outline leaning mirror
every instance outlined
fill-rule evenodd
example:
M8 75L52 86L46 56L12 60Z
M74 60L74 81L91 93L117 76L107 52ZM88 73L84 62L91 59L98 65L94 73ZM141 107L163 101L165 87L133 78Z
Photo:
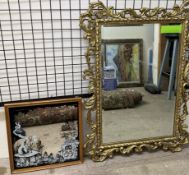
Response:
M165 150L180 151L183 145L188 143L188 135L185 122L187 113L187 93L189 85L189 70L188 57L186 53L189 42L188 24L189 10L188 12L189 1L185 1L179 6L175 5L173 9L169 10L160 8L150 9L145 8L138 10L127 9L117 12L111 7L105 7L103 2L91 3L87 12L81 15L80 21L80 25L84 32L89 44L86 54L86 60L89 68L84 72L84 77L89 79L89 92L93 95L86 101L85 106L88 110L87 121L91 129L90 133L87 136L87 140L85 146L88 153L94 161L102 161L111 156L115 153L128 154L132 152L141 152L144 150L155 150L159 148ZM95 113L95 119L92 118L92 113Z

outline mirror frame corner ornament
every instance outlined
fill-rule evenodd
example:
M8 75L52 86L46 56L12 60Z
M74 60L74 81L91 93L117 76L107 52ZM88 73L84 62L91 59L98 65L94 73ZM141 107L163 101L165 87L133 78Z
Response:
M88 41L89 45L86 52L86 62L88 66L88 69L84 71L84 78L89 80L89 93L93 95L85 101L85 108L88 110L87 115L87 123L90 129L90 133L86 135L86 141L84 147L88 155L95 161L103 161L107 158L112 157L114 153L128 154L132 152L141 152L145 150L155 150L159 148L172 151L172 152L181 151L184 144L189 143L189 136L187 131L185 121L188 114L187 108L187 104L189 97L188 91L186 89L187 85L189 88L189 58L186 59L186 50L189 46L189 34L188 30L189 26L189 0L185 0L180 6L176 5L170 10L163 8L155 8L153 9L143 8L137 11L133 9L124 9L116 13L113 7L107 7L100 1L89 4L89 8L86 13L81 14L80 19L80 27L85 33L85 37ZM177 21L182 21L185 27L183 31L183 35L184 43L181 49L181 56L180 77L179 95L177 106L178 111L175 120L175 127L176 129L175 136L171 138L165 138L138 141L130 143L121 143L106 145L102 145L102 122L100 97L101 93L100 86L100 69L101 65L100 54L100 32L99 27L103 24L107 24L109 20L114 23L117 22L124 22L128 24L133 21L138 21L139 23L164 21L162 20ZM94 120L92 116L93 112L97 116ZM95 59L95 64L91 61Z

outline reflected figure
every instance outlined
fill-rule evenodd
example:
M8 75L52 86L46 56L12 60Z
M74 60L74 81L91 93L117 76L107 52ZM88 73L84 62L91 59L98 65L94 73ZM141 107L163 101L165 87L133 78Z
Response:
M131 43L121 44L118 50L118 54L114 59L114 61L116 65L118 68L119 72L118 79L122 81L133 81L137 80L137 76L135 71L134 68L133 51L133 43Z

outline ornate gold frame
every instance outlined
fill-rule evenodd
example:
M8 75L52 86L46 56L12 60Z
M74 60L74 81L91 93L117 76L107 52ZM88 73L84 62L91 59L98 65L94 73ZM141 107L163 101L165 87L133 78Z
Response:
M171 11L163 8L159 8L151 9L143 8L137 11L132 9L125 9L119 12L114 11L113 7L106 7L102 2L90 3L88 11L80 15L80 27L85 31L85 38L90 42L86 54L86 60L88 65L88 69L84 71L84 78L89 78L89 91L92 95L87 101L86 99L85 107L88 111L87 116L87 122L90 128L90 133L86 135L87 139L85 145L86 151L94 161L102 161L109 157L112 157L114 153L120 152L122 154L128 154L132 152L141 152L146 149L149 150L155 150L159 148L172 151L172 152L181 151L184 144L188 143L189 139L186 127L185 121L187 113L187 106L186 106L188 95L187 97L186 87L188 87L189 79L189 60L186 59L186 48L189 47L189 34L188 30L189 26L188 22L189 16L189 0L185 0L180 6L175 5ZM122 142L104 145L102 143L102 130L101 93L101 53L101 25L132 24L155 23L153 22L166 23L166 22L173 23L183 23L182 41L183 41L181 48L178 78L178 90L176 107L175 111L174 134L170 137L153 138L140 140L132 142ZM91 113L95 113L96 117L94 120ZM95 65L91 63L95 59Z

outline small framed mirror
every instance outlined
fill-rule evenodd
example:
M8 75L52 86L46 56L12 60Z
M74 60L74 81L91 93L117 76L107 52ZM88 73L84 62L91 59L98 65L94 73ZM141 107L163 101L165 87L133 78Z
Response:
M187 49L189 45L188 21L189 13L188 11L189 1L185 1L179 6L175 5L173 9L169 10L160 8L150 9L143 8L139 10L127 9L117 12L111 7L107 7L101 2L91 3L87 12L81 15L80 22L80 26L84 31L89 42L86 57L88 68L84 73L89 80L89 91L93 94L86 102L85 106L88 110L87 120L91 130L87 136L87 140L85 146L88 153L94 161L102 161L111 156L115 153L128 154L132 152L141 152L144 150L154 150L159 149L175 151L180 151L183 145L188 143L188 134L186 130L185 120L187 113L187 92L189 80L188 78L189 66L188 62ZM92 113L95 113L95 119L92 118Z

